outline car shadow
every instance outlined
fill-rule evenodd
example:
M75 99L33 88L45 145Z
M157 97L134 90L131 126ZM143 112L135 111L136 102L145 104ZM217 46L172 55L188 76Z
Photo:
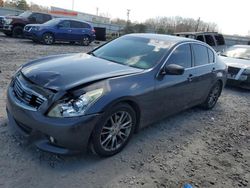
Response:
M226 84L225 88L229 89L233 91L239 92L248 93L250 92L250 89L243 88L236 85Z

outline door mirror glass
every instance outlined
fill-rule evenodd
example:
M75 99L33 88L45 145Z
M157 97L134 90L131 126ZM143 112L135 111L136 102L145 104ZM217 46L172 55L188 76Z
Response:
M170 65L166 65L164 68L163 73L165 75L181 75L183 74L185 69L183 69L185 68L181 66L176 64L168 64Z

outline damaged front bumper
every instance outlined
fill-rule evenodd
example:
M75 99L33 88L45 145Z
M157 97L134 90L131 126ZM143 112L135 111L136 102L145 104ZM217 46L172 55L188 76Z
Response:
M12 87L10 86L7 92L7 105L6 107L9 121L9 125L16 130L17 130L23 135L32 140L35 145L40 149L46 151L59 154L69 154L81 152L86 151L91 134L94 127L99 119L100 114L85 115L85 116L70 118L52 118L48 117L37 110L37 111L26 109L21 102L17 100Z

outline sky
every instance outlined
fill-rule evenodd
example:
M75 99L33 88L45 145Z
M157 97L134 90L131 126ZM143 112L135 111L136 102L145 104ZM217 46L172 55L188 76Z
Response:
M225 34L250 35L250 26L249 22L250 14L250 1L248 0L176 0L155 0L151 1L135 0L126 0L122 1L116 0L90 0L86 1L80 0L27 0L27 2L32 2L41 5L49 7L54 6L67 9L72 9L72 1L74 1L74 11L84 12L92 14L96 14L96 10L98 7L98 12L108 14L112 18L116 18L127 19L127 9L130 9L130 20L135 21L142 22L149 18L154 18L160 16L164 16L168 17L177 16L192 18L197 19L200 17L202 21L209 22L213 22L217 24L219 28L219 32Z

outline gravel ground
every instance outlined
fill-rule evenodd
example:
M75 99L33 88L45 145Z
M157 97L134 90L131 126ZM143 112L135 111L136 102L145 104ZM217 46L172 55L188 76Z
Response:
M86 52L93 48L95 43L88 47L58 44L51 46L38 45L26 40L7 38L0 34L0 161L0 187L9 188L27 188L34 187L41 188L96 187L161 187L178 188L185 182L189 182L196 187L213 187L217 188L242 187L250 187L250 91L233 88L225 88L216 107L210 111L204 111L198 108L191 109L154 124L134 135L127 147L121 153L109 158L100 158L92 154L83 154L75 156L59 156L39 151L33 145L16 133L11 132L7 124L7 119L5 111L5 92L12 74L22 64L32 59L53 54L76 52Z

